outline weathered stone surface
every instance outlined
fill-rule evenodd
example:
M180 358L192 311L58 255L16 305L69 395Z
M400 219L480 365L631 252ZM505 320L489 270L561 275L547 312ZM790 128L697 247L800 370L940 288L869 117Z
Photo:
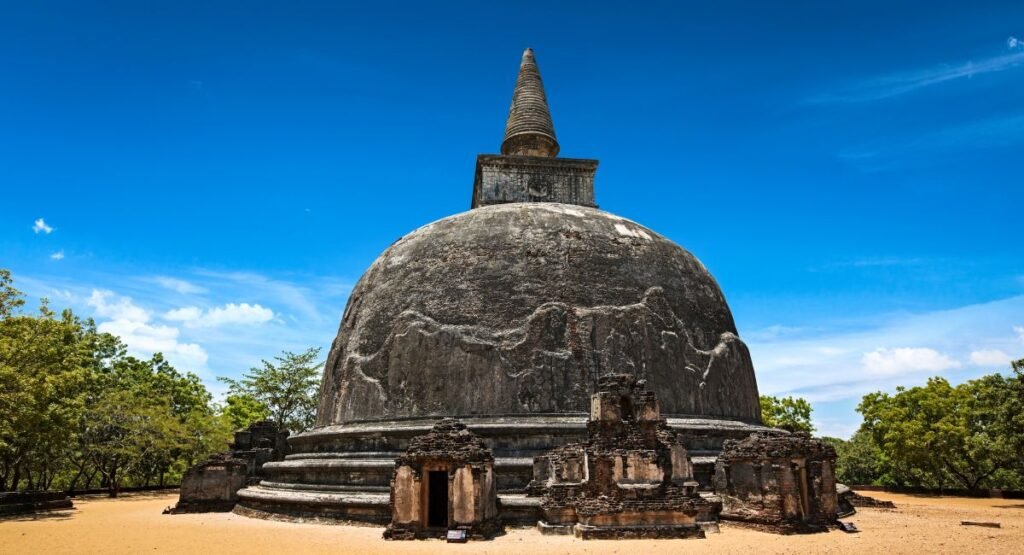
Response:
M787 433L770 434L758 433L740 441L730 440L726 442L716 464L715 491L722 499L722 518L751 523L770 530L786 533L823 531L835 522L839 508L834 470L836 452L831 446L805 433Z
M527 48L523 54L507 122L505 134L501 149L503 155L554 157L558 155L559 149L541 77L532 49Z
M481 154L477 159L471 208L515 202L549 202L596 207L594 193L594 176L599 162L595 160L514 156L501 156Z
M249 485L257 485L264 476L263 467L268 462L283 460L288 451L287 437L290 433L286 430L280 430L276 423L269 421L260 421L243 430L236 431L229 452L217 454L189 469L183 477L178 504L167 512L174 514L204 512L230 512L239 500L238 491Z
M642 390L645 384L629 374L603 376L592 399L587 441L563 446L534 459L535 478L528 488L529 495L541 496L544 515L540 530L545 533L565 533L564 528L571 527L576 536L585 539L663 538L704 538L702 523L717 522L716 507L697 493L697 482L693 481L692 467L685 449L661 416L658 400L652 392Z
M353 290L326 366L317 422L319 426L387 417L549 413L584 413L599 376L618 369L643 377L658 394L666 414L723 416L756 423L760 417L757 389L748 350L736 334L732 316L714 279L690 253L638 224L598 210L554 204L520 203L480 208L435 222L400 239L373 264ZM488 384L484 387L458 387L451 384Z
M183 477L180 493L179 501L170 512L176 514L203 512L231 512L238 500L237 492L248 484L248 462L243 458L235 457L230 453L222 453L213 456L188 470Z
M444 419L429 432L412 440L406 452L396 459L390 498L392 520L383 534L386 539L410 539L441 538L450 529L465 530L469 539L487 539L501 532L501 526L498 520L497 497L493 467L494 457L480 439L456 419ZM432 475L440 475L442 484L434 483ZM434 502L439 502L444 506L436 507Z

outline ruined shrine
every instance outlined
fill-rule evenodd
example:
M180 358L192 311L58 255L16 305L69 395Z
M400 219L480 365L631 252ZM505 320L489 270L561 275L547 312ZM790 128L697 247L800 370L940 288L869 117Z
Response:
M480 439L457 420L448 418L441 421L426 434L413 439L405 453L397 459L390 489L391 522L383 533L386 539L405 539L444 538L449 530L462 531L468 539L487 539L500 532L501 527L498 517L493 455Z
M182 479L179 501L168 513L222 512L231 511L238 501L237 492L248 485L257 485L263 478L263 466L269 462L283 460L288 451L287 438L290 432L280 429L273 421L260 421L234 433L234 439L227 452L216 454L187 470Z
M769 530L786 533L824 531L836 522L839 508L834 470L836 453L833 447L805 433L787 434L754 434L740 441L728 440L716 464L715 479L715 490L722 500L721 518L753 524Z
M685 448L660 414L659 403L655 393L644 390L644 382L627 373L600 377L597 392L592 396L586 441L562 446L534 459L534 479L528 488L530 494L542 496L543 520L537 524L543 533L572 533L583 539L658 538L704 538L704 527L717 528L717 507L697 493L698 483L693 479L692 464Z

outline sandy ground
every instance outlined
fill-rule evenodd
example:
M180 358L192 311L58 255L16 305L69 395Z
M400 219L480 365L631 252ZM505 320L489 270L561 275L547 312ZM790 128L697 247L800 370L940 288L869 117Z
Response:
M434 553L438 551L530 555L545 553L599 553L637 555L648 553L854 553L863 554L936 553L1024 553L1024 500L921 497L871 492L873 497L895 501L898 510L862 509L849 520L863 530L855 535L838 532L799 536L780 536L724 524L720 533L701 540L580 541L571 537L542 536L533 529L514 529L493 541L451 545L440 541L386 542L381 539L382 527L304 524L258 520L227 513L191 515L161 515L162 508L177 502L175 493L128 495L116 500L99 497L77 499L75 510L32 517L17 517L0 520L0 554L118 553L202 553L206 555L234 553L246 555L304 553ZM1000 521L1002 529L961 526L960 520Z

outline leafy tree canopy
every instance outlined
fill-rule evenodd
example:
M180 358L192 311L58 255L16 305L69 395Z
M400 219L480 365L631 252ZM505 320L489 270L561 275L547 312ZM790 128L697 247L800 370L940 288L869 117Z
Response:
M942 377L931 377L924 386L908 388L898 387L893 394L877 392L865 396L857 409L864 417L863 431L870 436L881 452L880 465L884 472L882 479L888 483L940 487L955 486L970 489L995 485L995 478L1005 481L1006 474L1020 470L1024 424L1021 414L1024 386L1024 377L1016 365L1013 378L992 374L954 386Z
M815 429L811 422L812 406L803 398L786 397L784 398L762 395L760 399L762 418L765 425L788 430L812 433Z
M314 421L323 364L317 362L321 348L310 348L300 353L284 352L272 361L263 360L261 366L252 368L240 379L218 378L229 385L229 398L238 397L248 400L236 400L237 409L235 415L242 410L241 404L248 404L245 410L250 411L256 406L251 401L263 406L274 421L293 431L300 431L311 427Z
M229 430L212 408L210 394L195 374L179 372L158 353L146 361L126 355L125 346L113 335L98 332L92 320L83 320L67 309L57 315L43 298L36 313L23 313L24 297L14 286L9 272L0 268L0 490L92 487L96 483L115 494L122 485L145 485L177 480L186 468L206 455L225 448Z

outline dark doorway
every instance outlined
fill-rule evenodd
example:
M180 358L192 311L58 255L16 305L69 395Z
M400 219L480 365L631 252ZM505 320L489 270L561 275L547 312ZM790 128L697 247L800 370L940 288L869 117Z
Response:
M626 396L622 396L620 399L621 420L626 421L634 421L634 408L630 397Z
M448 471L430 471L428 474L428 515L427 523L428 527L447 528L448 524Z

